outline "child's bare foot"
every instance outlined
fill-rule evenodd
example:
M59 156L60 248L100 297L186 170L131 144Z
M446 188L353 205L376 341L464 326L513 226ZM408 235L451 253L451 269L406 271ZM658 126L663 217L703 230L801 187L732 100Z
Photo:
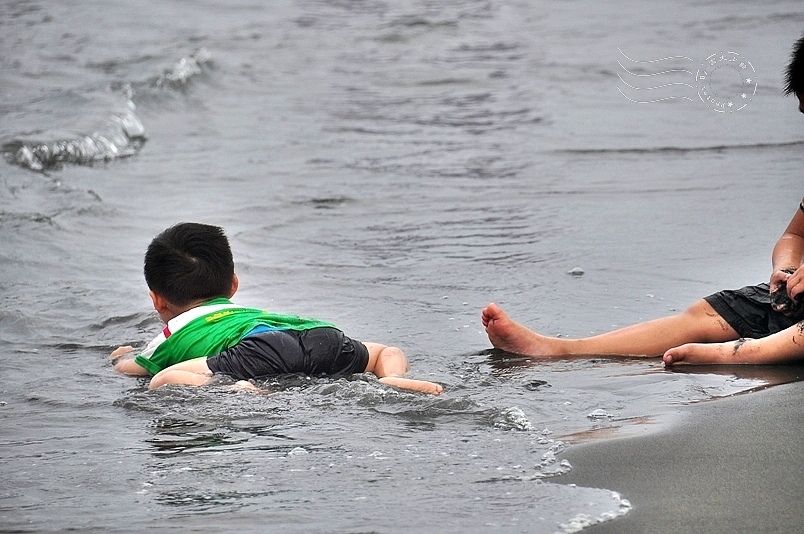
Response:
M441 385L431 382L411 379L395 376L387 376L378 379L381 383L398 388L417 392L435 395L439 395L443 393L443 388Z
M482 310L481 319L490 341L494 347L510 353L532 356L543 356L560 354L552 339L538 334L511 319L505 312L494 303L490 303L487 307Z
M740 339L732 342L716 343L689 343L667 350L663 356L664 365L691 364L733 364L752 363L752 357L755 351L752 343L747 343L747 339Z

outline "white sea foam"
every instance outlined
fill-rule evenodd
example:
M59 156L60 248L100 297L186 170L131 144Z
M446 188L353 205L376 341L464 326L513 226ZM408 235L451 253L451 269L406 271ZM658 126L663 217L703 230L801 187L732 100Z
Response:
M610 492L610 496L615 506L613 510L604 511L594 515L583 513L576 515L565 523L560 524L560 532L564 534L570 534L578 532L590 526L617 518L626 514L631 510L631 503L616 492Z

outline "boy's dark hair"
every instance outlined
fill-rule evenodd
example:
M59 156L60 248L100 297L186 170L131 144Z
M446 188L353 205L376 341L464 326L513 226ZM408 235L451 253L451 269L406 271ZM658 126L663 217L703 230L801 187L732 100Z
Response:
M804 93L804 35L794 44L791 56L791 60L786 70L785 87L785 94L797 93Z
M229 297L234 274L234 263L230 246L222 228L198 223L179 223L163 231L152 240L146 252L144 260L144 276L149 289L177 306L185 306L194 302L219 297Z

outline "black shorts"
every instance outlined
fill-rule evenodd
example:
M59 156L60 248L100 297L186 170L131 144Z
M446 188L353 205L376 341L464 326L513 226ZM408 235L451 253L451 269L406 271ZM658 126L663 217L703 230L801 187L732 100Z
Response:
M322 327L303 331L269 330L246 336L239 343L224 351L207 359L207 364L213 373L228 375L237 380L252 379L261 379L284 374L303 374L313 376L323 375L336 377L364 372L369 362L368 350L362 343L351 339L335 328Z
M777 312L771 308L769 288L769 284L761 284L754 286L748 286L738 290L725 290L704 298L726 322L743 338L761 338L783 330L804 319L804 313L790 317Z

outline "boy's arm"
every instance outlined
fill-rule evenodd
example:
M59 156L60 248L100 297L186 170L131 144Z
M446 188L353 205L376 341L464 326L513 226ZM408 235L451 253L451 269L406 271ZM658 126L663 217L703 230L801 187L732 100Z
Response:
M138 376L149 376L150 374L147 370L135 362L133 358L125 356L132 354L134 351L133 347L129 346L121 346L111 353L109 358L113 361L114 369L117 371L127 375Z
M789 296L793 299L804 292L804 252L804 209L798 209L785 231L774 247L772 256L773 272L770 281L770 288L773 292L780 284L786 282Z
M148 371L136 363L135 363L133 359L122 359L114 364L114 369L117 371L127 375L136 376L149 376L150 374Z

